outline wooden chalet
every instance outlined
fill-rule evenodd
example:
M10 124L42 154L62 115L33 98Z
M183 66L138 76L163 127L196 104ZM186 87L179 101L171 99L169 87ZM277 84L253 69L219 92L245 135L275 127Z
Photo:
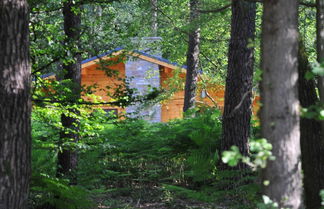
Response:
M96 84L99 89L105 89L109 86L112 92L122 81L113 76L107 76L104 70L100 70L99 62L106 61L111 61L112 65L109 65L109 69L118 72L118 78L132 78L130 81L130 87L138 90L139 94L145 94L151 87L169 89L169 82L176 74L184 85L185 80L186 66L181 66L168 60L156 55L152 55L142 51L134 51L128 52L121 48L118 48L102 54L82 61L81 84L87 86ZM105 106L101 107L108 112L113 111L117 114L123 113L130 114L137 114L137 116L141 116L145 119L154 122L166 122L173 119L182 118L184 99L184 90L178 90L169 98L159 104L155 104L140 110L140 105L133 105L124 109L119 107ZM217 105L222 110L224 103L224 86L220 85L208 87L206 91L199 86L196 99L198 104L213 106ZM106 91L97 91L95 94L101 97L105 101L110 101ZM255 107L259 97L256 97L253 102ZM255 113L257 108L253 108Z

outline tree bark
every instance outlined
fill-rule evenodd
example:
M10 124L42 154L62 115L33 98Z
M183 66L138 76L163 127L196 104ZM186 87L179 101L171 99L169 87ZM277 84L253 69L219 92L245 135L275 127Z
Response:
M78 49L80 34L81 18L80 11L77 11L78 7L74 4L72 0L69 0L63 3L64 29L66 36L65 44L69 47L68 51L67 56L70 54L71 61L63 65L64 73L63 79L70 79L72 82L72 89L73 95L69 99L71 103L76 102L80 98L81 84L81 55ZM59 176L64 175L68 176L70 179L72 184L76 184L76 176L73 174L77 166L77 152L69 147L63 147L62 151L59 151L58 156L58 169L57 171ZM64 142L71 141L77 142L79 138L78 131L78 122L77 118L73 117L68 114L62 114L61 119L62 125L64 129L60 134L60 143L63 144ZM68 108L68 112L78 114L78 111L76 109Z
M262 172L262 182L270 181L269 186L263 185L264 194L279 203L279 207L297 209L302 207L302 186L300 154L299 107L297 83L298 81L297 56L298 44L298 35L297 22L298 18L297 9L298 5L297 0L266 0L264 3L264 9L262 31L262 67L261 98L262 102L261 115L261 124L262 136L268 140L273 146L273 154L277 159L273 161L268 161L268 165Z
M324 173L322 159L321 154L323 150L319 145L321 140L321 126L320 122L314 119L308 119L301 116L300 123L300 135L302 159L303 179L305 203L306 209L317 209L321 207L321 199L319 194L322 187L321 188ZM311 71L311 67L308 61L308 57L305 51L305 49L302 41L300 41L298 53L298 71L299 75L298 82L298 90L300 103L303 108L307 108L313 105L316 105L318 101L316 90L316 86L314 80L309 80L305 79L306 72Z
M317 37L317 60L319 63L323 63L324 61L324 0L316 0L316 5L317 13L316 17ZM324 78L320 76L318 85L319 89L320 97L321 104L324 104ZM322 124L322 130L324 130L324 121Z
M317 61L322 64L324 63L324 0L316 0L316 6L317 12L316 19L317 39L316 43L317 47ZM321 134L320 141L316 143L320 148L321 149L320 153L321 153L319 162L318 160L317 162L319 164L315 166L321 171L316 171L321 173L319 185L320 189L324 189L324 121L322 121L321 124ZM320 104L323 109L324 105L324 76L320 76L318 80L318 87L320 99ZM318 205L319 204L318 193L315 200L314 198L314 202L316 199L316 205ZM316 186L316 191L312 191L315 192L319 192L317 187ZM307 204L312 204L307 200L306 198Z
M252 94L253 71L254 63L254 48L248 44L254 40L255 32L256 3L243 1L233 0L232 5L231 34L228 57L228 67L225 92L225 100L223 118L223 137L221 143L222 150L229 150L232 145L235 145L239 147L241 153L244 155L248 155L248 138L250 134L250 129ZM239 164L239 167L244 167L244 164Z
M195 107L196 99L195 100L197 86L199 66L199 48L200 38L199 15L199 0L190 0L190 26L188 46L187 57L187 68L185 88L184 103L183 111L186 112L187 110Z
M158 0L151 0L152 16L152 24L151 26L152 34L155 38L156 37L158 33L158 18L157 20L158 16Z
M29 189L29 180L31 172L31 129L30 116L31 112L30 91L30 73L29 54L28 5L26 0L2 0L0 3L0 96L0 209L22 209L27 208L27 201Z

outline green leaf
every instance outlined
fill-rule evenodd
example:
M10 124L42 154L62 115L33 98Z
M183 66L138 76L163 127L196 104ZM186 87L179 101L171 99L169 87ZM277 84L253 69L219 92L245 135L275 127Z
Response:
M238 147L236 146L232 146L230 151L224 151L222 154L222 161L230 166L236 166L242 158L242 156L240 152Z
M321 65L317 63L317 64L314 65L312 71L315 75L324 76L324 67L321 63Z
M315 77L314 73L310 72L312 71L307 71L305 75L305 79L308 80L310 80L314 78Z

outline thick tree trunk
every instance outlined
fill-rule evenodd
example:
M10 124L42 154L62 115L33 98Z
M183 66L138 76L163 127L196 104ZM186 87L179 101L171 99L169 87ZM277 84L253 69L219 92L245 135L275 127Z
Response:
M309 119L301 117L300 122L300 135L301 147L302 159L303 177L304 189L305 205L307 209L316 209L320 208L321 204L320 192L323 179L323 168L324 164L320 162L322 161L321 154L322 149L319 145L321 140L321 126L320 122L314 119ZM318 103L318 99L316 92L316 88L314 80L306 80L305 77L307 71L311 71L311 68L309 64L307 55L304 48L302 41L301 40L299 45L298 62L298 71L299 75L298 82L298 90L300 103L303 108L307 108Z
M30 72L29 55L28 6L26 0L2 0L0 3L0 94L0 209L23 209L27 208L27 203L31 165L31 136L30 115L31 111L30 92Z
M231 34L228 57L228 69L226 82L225 101L223 119L223 138L221 142L222 150L229 150L232 145L235 145L239 147L241 153L244 155L248 155L248 138L250 134L251 107L253 74L254 58L254 48L248 44L254 40L255 32L256 3L252 2L232 0L232 7ZM238 167L244 167L242 163Z
M302 207L302 184L300 154L299 107L297 83L298 79L297 59L298 41L297 21L298 17L297 12L298 0L266 0L264 3L264 9L262 31L262 68L263 72L262 76L261 95L262 100L261 119L261 124L262 136L268 140L273 146L273 154L277 159L273 161L268 161L268 165L262 172L262 182L266 181L270 181L269 186L263 185L263 190L265 194L278 203L280 207L297 209Z
M65 72L63 79L71 79L73 83L72 90L74 96L69 98L69 102L73 103L77 101L80 97L81 81L81 56L78 51L78 47L80 35L80 30L81 20L80 13L77 9L72 0L69 0L63 4L64 25L64 29L66 36L66 45L68 45L72 61L68 64L62 65ZM64 147L63 145L63 150L58 153L58 175L67 175L70 179L72 184L76 184L76 178L74 172L77 166L77 152L69 147ZM62 124L65 130L60 133L61 143L68 141L78 141L78 123L77 119L66 114L62 114L61 119ZM73 109L68 109L68 111L78 114L77 110Z
M195 107L196 99L195 100L197 86L199 66L199 50L200 36L199 17L199 13L198 9L199 5L199 0L190 0L190 22L191 26L190 26L188 46L187 57L187 68L185 88L184 104L183 111L185 112L189 109Z

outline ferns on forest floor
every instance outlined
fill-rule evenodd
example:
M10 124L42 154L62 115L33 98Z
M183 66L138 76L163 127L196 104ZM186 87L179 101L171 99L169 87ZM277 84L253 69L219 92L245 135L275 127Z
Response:
M139 199L143 202L160 202L166 205L175 200L179 204L183 200L206 202L225 202L229 204L247 201L249 205L253 204L256 194L253 183L253 177L247 175L243 177L235 177L235 171L221 171L217 169L219 141L221 132L220 111L212 109L206 109L194 117L181 120L175 120L168 123L150 123L140 120L126 120L110 125L98 132L82 142L86 146L79 146L79 163L77 172L78 184L88 191L88 196L98 202L98 198L112 205L117 204L114 199L124 202L123 205L132 205L127 198L134 200ZM41 173L47 174L50 179L55 179L56 163L56 147L36 147L33 151L33 167L35 176ZM35 181L32 185L32 198L36 198L36 188L40 194L48 194L53 195L60 191L55 191L47 185L39 185ZM32 137L35 145L39 142L41 135L37 133L41 130L40 121L34 123L40 130ZM55 137L45 140L50 144L55 144ZM109 195L108 200L103 200L98 197ZM57 134L56 130L49 131L53 135ZM73 201L64 201L73 206ZM58 178L57 187L62 182ZM67 189L72 189L67 185Z

